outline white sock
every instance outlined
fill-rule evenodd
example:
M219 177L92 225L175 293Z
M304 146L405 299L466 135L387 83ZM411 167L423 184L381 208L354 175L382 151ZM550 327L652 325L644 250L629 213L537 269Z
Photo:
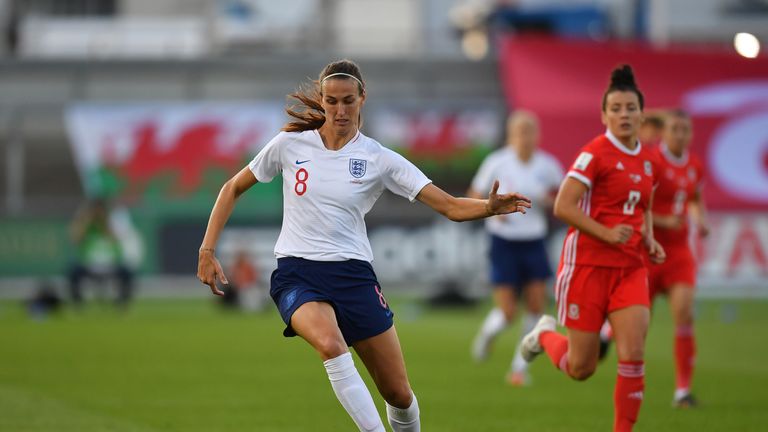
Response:
M481 327L479 336L487 340L491 340L507 327L507 320L502 310L498 308L494 308L487 315Z
M523 337L533 330L542 315L536 314L526 313L523 319L523 324L521 336L515 352L511 366L512 372L526 372L528 368L528 362L525 361L521 353L521 342Z
M338 399L361 431L370 432L386 432L370 393L355 367L351 353L347 352L337 357L323 362L333 389Z
M677 388L675 391L674 396L674 400L676 400L676 401L681 399L689 394L690 394L690 390L687 388Z
M475 359L479 361L485 360L490 351L490 345L496 336L507 327L507 320L502 310L498 308L494 308L487 315L473 343L472 349L472 353Z
M388 420L393 432L419 432L420 428L419 409L416 397L412 393L412 401L409 407L404 409L393 407L387 403L386 408Z

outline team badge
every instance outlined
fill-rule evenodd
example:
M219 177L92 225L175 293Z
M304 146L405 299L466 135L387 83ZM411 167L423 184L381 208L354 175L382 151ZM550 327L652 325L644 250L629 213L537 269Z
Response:
M366 172L367 164L367 160L355 159L349 159L349 171L352 176L356 178L360 178L364 176Z
M650 176L652 176L653 175L652 166L651 162L646 160L645 162L644 160L644 171L645 175Z
M696 178L696 170L692 167L688 167L688 169L687 173L689 178L691 182L694 182Z
M573 320L578 320L579 318L579 306L576 304L571 303L568 307L568 317Z

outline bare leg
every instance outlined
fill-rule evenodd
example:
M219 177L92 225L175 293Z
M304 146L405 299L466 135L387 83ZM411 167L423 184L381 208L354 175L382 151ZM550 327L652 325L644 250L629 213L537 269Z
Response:
M517 346L510 367L510 372L507 376L508 383L515 386L521 386L529 383L530 379L527 373L529 363L525 361L521 353L521 346L522 338L530 332L535 326L544 310L546 303L546 281L542 280L534 280L525 285L523 292L526 304L526 310L522 320L521 340Z
M493 341L508 325L514 317L516 309L516 299L514 288L510 285L497 285L494 289L493 296L495 307L489 312L475 338L472 347L472 352L473 358L477 361L484 361L488 356L492 348Z
M307 341L318 353L323 360L332 387L338 399L358 427L360 431L379 432L385 432L383 424L379 416L372 398L355 366L337 322L334 309L329 304L322 302L308 302L299 307L294 313L291 319L291 324L296 333Z
M365 364L380 393L387 403L387 412L390 425L395 432L405 431L416 432L420 430L419 409L408 380L405 364L396 330L394 326L381 334L355 343L353 347Z

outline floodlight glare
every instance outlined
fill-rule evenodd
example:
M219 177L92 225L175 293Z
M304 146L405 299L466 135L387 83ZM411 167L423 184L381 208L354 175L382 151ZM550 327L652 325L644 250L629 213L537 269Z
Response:
M759 54L760 48L760 42L753 34L742 32L736 34L734 38L734 46L738 54L747 58L755 58Z

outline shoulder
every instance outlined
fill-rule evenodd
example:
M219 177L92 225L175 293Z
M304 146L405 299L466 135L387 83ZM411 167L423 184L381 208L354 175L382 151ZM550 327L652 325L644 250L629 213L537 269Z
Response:
M558 159L551 154L547 152L542 150L537 150L536 157L541 161L539 162L549 167L560 167L561 165Z
M364 153L373 160L386 163L398 161L405 158L395 151L383 145L374 139L366 136L361 133L360 136L360 146Z
M298 140L302 138L306 138L308 134L313 133L313 131L295 132L291 132L281 131L273 137L270 141L268 145L275 146L282 146Z
M613 144L610 141L603 133L590 141L584 146L582 150L591 152L595 154L606 153L610 151L614 148Z
M595 138L582 147L579 151L570 169L573 169L585 171L590 165L595 166L601 155L605 154L609 150L606 146L606 144L611 145L607 138L603 135Z

